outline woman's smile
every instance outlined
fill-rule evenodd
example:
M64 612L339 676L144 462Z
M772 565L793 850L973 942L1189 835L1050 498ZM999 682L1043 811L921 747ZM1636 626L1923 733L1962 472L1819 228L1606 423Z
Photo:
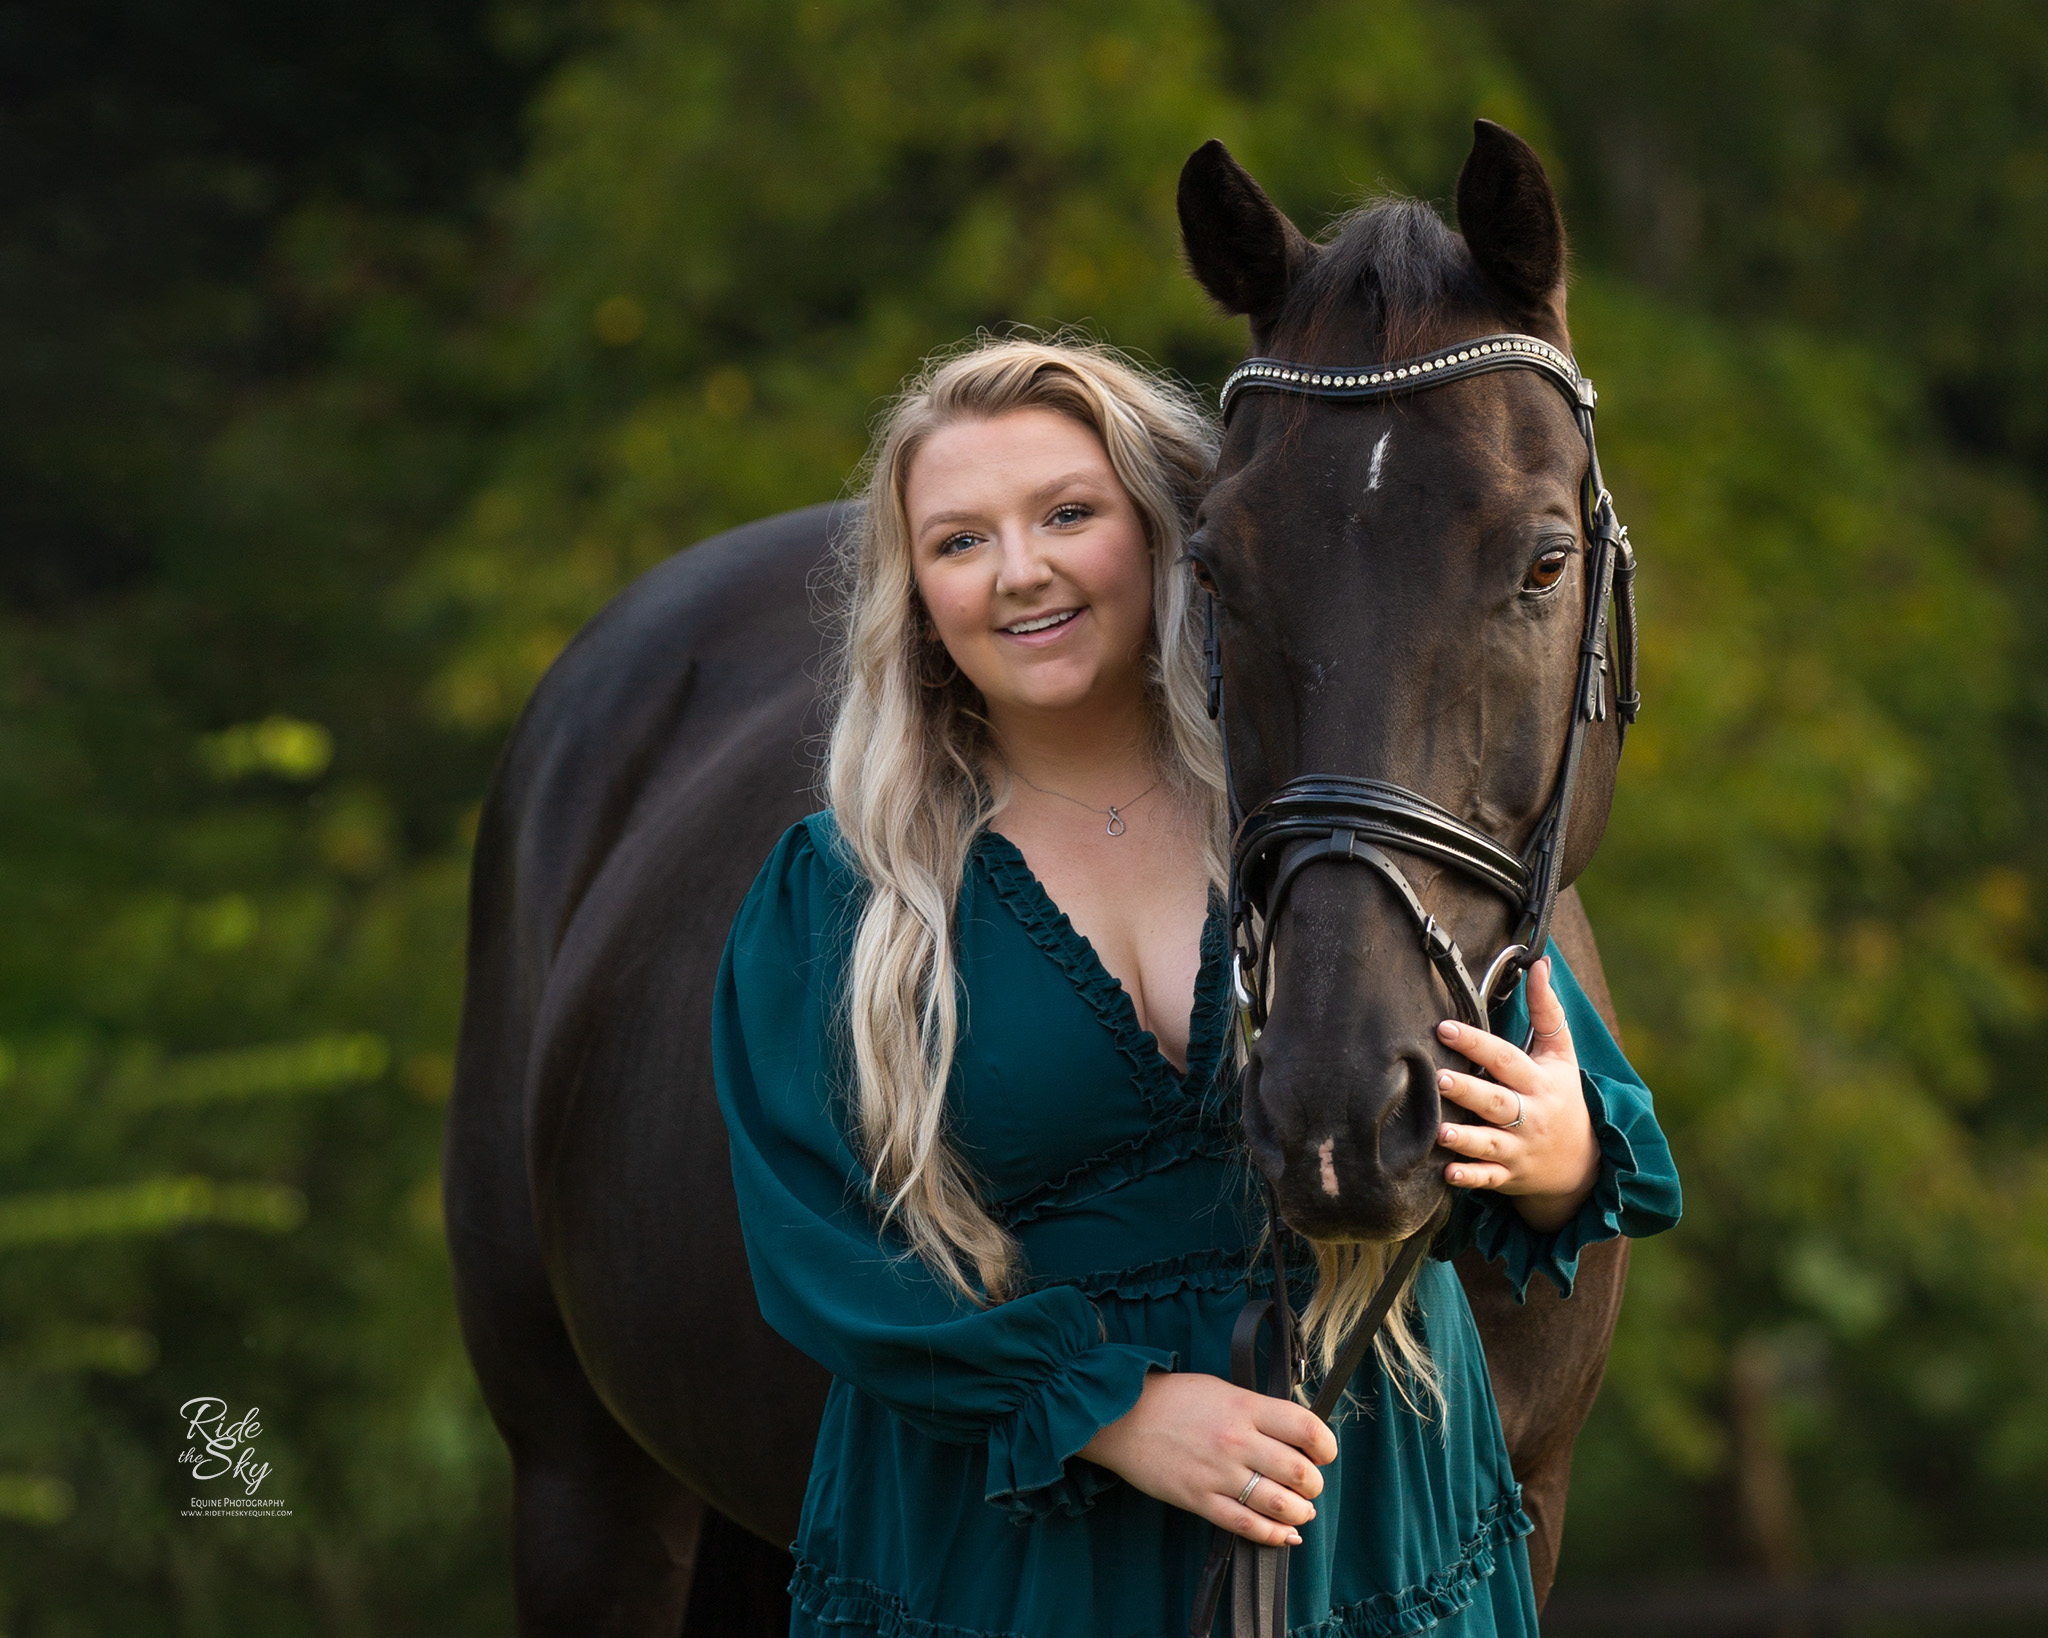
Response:
M1069 607L1025 618L999 628L1004 635L1015 641L1042 648L1068 634L1085 609Z

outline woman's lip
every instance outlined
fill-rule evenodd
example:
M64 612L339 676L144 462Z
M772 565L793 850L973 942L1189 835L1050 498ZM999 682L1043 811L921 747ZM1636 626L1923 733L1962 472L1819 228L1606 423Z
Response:
M1028 619L1038 619L1057 614L1071 616L1053 625L1027 632L1013 632L1005 628L998 628L998 634L1009 641L1032 646L1042 646L1061 637L1074 628L1085 609L1078 608L1047 610L1044 614L1026 617Z

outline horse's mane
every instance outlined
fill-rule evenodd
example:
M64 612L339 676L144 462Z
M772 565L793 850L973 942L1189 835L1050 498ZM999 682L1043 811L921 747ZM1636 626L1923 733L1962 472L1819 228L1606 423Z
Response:
M1509 327L1506 315L1485 285L1465 243L1424 201L1392 195L1371 200L1338 218L1318 241L1319 253L1294 282L1273 327L1276 334L1302 338L1292 356L1318 357L1317 344L1335 333L1354 337L1361 320L1378 345L1377 360L1413 356L1448 338L1456 322L1480 316ZM1369 363L1376 359L1356 358L1346 362Z

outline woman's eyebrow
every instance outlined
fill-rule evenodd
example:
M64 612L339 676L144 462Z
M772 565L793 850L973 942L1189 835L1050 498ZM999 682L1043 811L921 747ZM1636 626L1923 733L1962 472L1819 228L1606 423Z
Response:
M1099 490L1104 487L1100 474L1084 470L1063 475L1037 487L1024 497L1027 506L1034 508L1070 488L1090 488ZM933 526L950 523L979 521L986 514L982 511L956 510L930 514L919 523L916 531L920 535Z
M1057 494L1074 487L1102 488L1100 475L1092 471L1082 470L1069 473L1049 481L1031 492L1026 498L1027 502L1035 506L1043 503Z

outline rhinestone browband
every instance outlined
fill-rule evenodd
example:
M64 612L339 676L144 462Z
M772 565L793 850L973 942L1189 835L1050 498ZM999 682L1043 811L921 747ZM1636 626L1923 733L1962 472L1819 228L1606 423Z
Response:
M1373 366L1313 367L1278 359L1256 358L1246 361L1223 383L1219 405L1226 420L1235 397L1246 390L1270 390L1323 398L1370 400L1391 397L1460 378L1507 368L1529 368L1553 381L1569 399L1590 409L1595 399L1591 381L1580 374L1574 360L1560 349L1534 336L1507 334L1463 342L1420 357Z

